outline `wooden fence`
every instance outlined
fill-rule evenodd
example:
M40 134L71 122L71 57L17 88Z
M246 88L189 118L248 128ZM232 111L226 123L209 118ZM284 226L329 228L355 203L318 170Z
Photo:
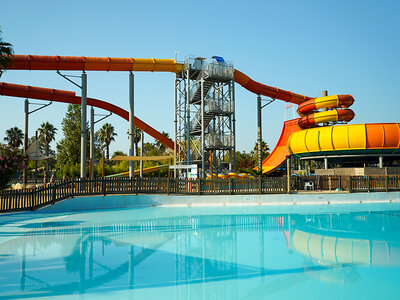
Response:
M195 195L234 195L257 194L280 194L287 193L287 176L276 178L268 177L264 178L222 179L205 180L201 179L194 180L167 178L112 178L76 179L60 182L43 187L18 190L5 190L0 192L0 212L7 212L29 210L35 210L41 207L52 204L62 200L76 196L83 196L117 194L168 194ZM312 186L314 190L325 191L339 190L353 192L360 192L391 191L400 190L400 176L291 176L290 181L290 192L302 191L306 185Z

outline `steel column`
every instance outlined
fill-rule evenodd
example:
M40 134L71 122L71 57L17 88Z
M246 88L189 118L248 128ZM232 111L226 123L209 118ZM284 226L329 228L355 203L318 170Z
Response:
M261 97L259 94L257 97L257 121L258 145L258 170L261 177L262 174L262 117L261 110L262 112L261 101Z
M186 87L186 102L187 100L186 107L186 144L187 142L186 149L186 163L188 166L191 162L190 157L190 111L190 76L189 69L187 70Z
M178 155L178 150L179 152L181 151L178 147L178 112L178 85L178 78L177 80L178 75L176 73L174 81L175 90L174 88L174 109L175 114L174 123L174 166L178 165L178 159L177 161ZM178 177L177 176L177 172L176 168L174 168L174 178Z
M235 109L235 84L233 79L231 82L231 88L232 96L231 94L232 99L232 103L233 107L232 106L233 112L233 137L232 135L233 141L233 164L232 171L235 172L236 172L236 128Z
M140 156L143 156L144 140L144 131L141 131L141 143ZM143 177L143 160L141 160L140 163L140 177Z
M84 71L82 74L82 81L81 110L81 159L80 177L85 179L86 175L86 157L87 135L86 127L87 123L87 75Z
M90 177L93 178L94 178L93 165L94 167L94 123L95 125L94 118L94 109L92 105L91 109L90 118Z
M24 153L25 155L27 151L28 137L28 128L29 110L29 102L27 98L25 101L24 120ZM26 187L27 181L27 173L28 175L27 164L24 168L23 173L23 183L24 187Z
M130 72L129 75L129 156L134 156L134 76L132 72ZM134 177L134 163L133 161L129 161L129 177L132 178Z
M202 165L202 169L201 178L205 179L206 178L205 171L205 137L204 110L204 80L205 79L201 78L201 84L200 82L201 92L201 147Z

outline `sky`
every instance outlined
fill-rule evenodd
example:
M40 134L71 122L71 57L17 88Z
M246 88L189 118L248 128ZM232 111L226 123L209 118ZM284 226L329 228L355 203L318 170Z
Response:
M359 0L313 1L309 0L263 1L112 1L46 1L14 0L3 3L0 22L3 40L12 44L15 54L80 56L104 57L176 58L180 61L191 55L209 58L215 54L233 62L234 67L259 82L312 97L320 96L324 89L330 94L351 94L356 99L352 109L356 115L351 124L383 122L400 122L400 97L398 91L400 80L400 1L381 0L377 1ZM172 138L174 133L174 73L135 72L135 115L159 131L166 131ZM236 84L236 149L247 152L253 149L257 138L257 96ZM128 72L88 72L88 97L101 99L128 110ZM79 89L52 71L25 71L7 70L1 78L3 82L75 91L80 96ZM284 120L286 103L278 100L263 109L263 138L272 149L278 141ZM24 99L0 96L0 143L5 136L5 130L15 126L24 129ZM58 140L63 138L61 122L68 106L59 102L29 115L29 136L33 136L42 122L51 122L58 130L56 141L51 144L53 150ZM113 124L118 135L110 146L110 154L119 149L128 153L127 122L116 115L112 116L96 124L96 130L106 122ZM95 113L103 116L106 112L96 108ZM80 75L80 72L63 72L69 75ZM287 111L287 118L292 118L292 111ZM145 141L155 141L146 134ZM47 103L33 99L33 103ZM31 110L39 106L31 104Z

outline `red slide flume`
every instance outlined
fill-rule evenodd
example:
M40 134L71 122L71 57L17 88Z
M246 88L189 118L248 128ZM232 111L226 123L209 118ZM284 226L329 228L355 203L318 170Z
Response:
M76 96L75 92L60 90L37 87L14 84L0 82L0 95L36 99L67 103L81 105L81 97ZM142 130L172 150L174 149L174 142L135 116L134 121L135 126ZM129 121L129 115L128 111L110 103L100 100L91 98L87 98L87 104L99 108L112 112L128 121Z

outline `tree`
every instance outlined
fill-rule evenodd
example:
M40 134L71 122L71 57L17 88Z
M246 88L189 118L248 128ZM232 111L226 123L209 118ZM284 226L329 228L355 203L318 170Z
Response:
M134 126L134 131L133 140L135 147L135 154L138 155L138 145L141 140L142 132L139 128L135 127Z
M22 131L22 130L17 127L14 127L7 130L6 131L6 136L4 139L4 141L6 141L10 147L17 148L23 144L23 141L24 135Z
M39 132L39 137L41 141L45 144L46 154L46 156L49 156L50 152L50 145L49 147L50 142L54 140L57 129L53 125L48 122L43 122L38 130ZM46 174L48 175L49 168L49 164L47 159L46 161Z
M106 149L106 157L108 161L109 159L109 146L111 142L111 141L115 141L114 137L118 134L114 132L114 128L111 124L107 123L106 123L98 130L100 139L104 145Z
M62 121L62 129L64 137L56 146L57 150L57 167L61 170L62 175L69 173L68 176L75 176L79 175L80 154L81 136L81 113L80 106L71 104L68 106L66 114ZM62 170L72 170L71 172L65 172ZM87 146L88 148L89 142Z
M255 161L253 156L252 153L246 153L245 151L241 152L237 151L235 156L236 164L236 168L238 173L248 173L252 174L254 173L253 169L255 166Z
M8 146L0 143L0 189L4 189L15 173L24 169L24 164L25 156L21 150L15 147Z
M1 77L3 70L7 68L11 61L11 59L10 57L14 54L12 46L13 45L4 41L0 35L0 76ZM0 31L0 34L2 33L1 29Z
M164 152L166 150L166 146L159 141L156 141L155 146L162 152ZM169 134L167 132L163 131L162 130L162 134L166 137L169 138Z
M261 144L262 148L262 160L263 160L270 154L269 151L270 150L269 147L266 143L266 142L262 140ZM255 158L257 161L258 157L258 142L256 142L254 147L253 150L255 154Z

